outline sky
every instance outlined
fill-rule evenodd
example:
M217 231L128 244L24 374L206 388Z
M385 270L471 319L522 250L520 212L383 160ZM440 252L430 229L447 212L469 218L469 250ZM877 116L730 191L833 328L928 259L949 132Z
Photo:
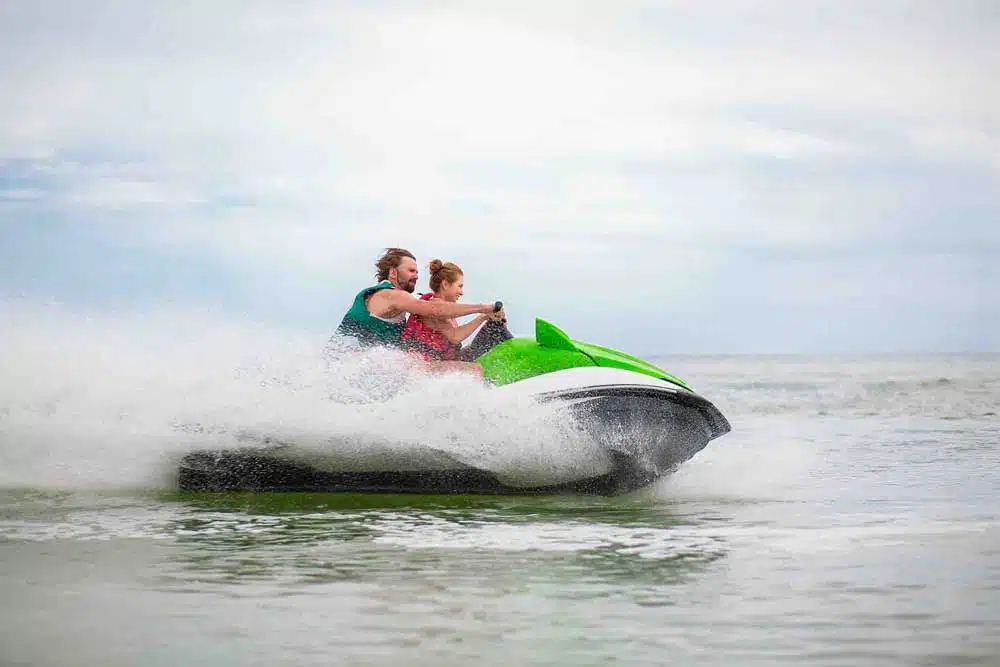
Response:
M534 317L544 317L578 338L639 353L887 353L1000 352L1000 12L994 1L829 0L394 2L223 0L140 3L129 0L40 0L0 3L0 298L30 304L60 303L84 313L212 309L238 321L269 322L327 339L358 290L372 283L373 261L386 246L406 246L418 256L426 290L426 264L437 257L463 266L468 302L505 301L514 333L531 335Z

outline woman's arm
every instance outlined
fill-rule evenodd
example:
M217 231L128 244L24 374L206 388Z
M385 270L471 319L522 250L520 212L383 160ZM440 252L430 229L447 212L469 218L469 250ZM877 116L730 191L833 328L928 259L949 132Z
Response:
M471 336L482 323L491 318L487 315L480 314L471 320L471 321L463 325L455 326L449 321L444 321L436 319L425 318L425 323L432 328L444 334L450 343L455 344L459 344Z

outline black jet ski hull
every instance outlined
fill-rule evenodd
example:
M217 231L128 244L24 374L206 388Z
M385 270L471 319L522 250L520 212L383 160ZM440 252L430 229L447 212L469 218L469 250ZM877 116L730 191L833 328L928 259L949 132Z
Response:
M569 406L584 437L591 437L607 451L610 471L601 474L552 484L526 486L507 483L491 471L456 463L434 469L404 470L330 470L298 460L286 446L192 452L183 458L179 464L177 485L183 491L303 491L450 494L506 494L529 495L568 493L595 495L617 495L642 489L675 470L713 440L731 430L728 422L712 404L696 394L680 389L647 383L632 385L600 385L547 391L536 396L539 401L560 401Z

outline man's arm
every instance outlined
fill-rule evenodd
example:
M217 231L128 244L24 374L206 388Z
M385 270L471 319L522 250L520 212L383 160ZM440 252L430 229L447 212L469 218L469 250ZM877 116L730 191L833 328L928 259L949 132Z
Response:
M379 297L380 305L396 310L433 318L451 318L474 314L489 314L493 312L495 304L469 304L453 303L437 300L421 300L405 292L397 290L383 290L373 295L372 299Z

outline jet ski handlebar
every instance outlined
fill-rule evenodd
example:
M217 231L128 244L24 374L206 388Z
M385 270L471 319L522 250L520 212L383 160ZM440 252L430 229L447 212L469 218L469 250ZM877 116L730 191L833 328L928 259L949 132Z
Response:
M503 308L503 302L499 300L495 302L493 312L495 313L500 312ZM507 319L503 318L501 321L505 326L507 322Z

